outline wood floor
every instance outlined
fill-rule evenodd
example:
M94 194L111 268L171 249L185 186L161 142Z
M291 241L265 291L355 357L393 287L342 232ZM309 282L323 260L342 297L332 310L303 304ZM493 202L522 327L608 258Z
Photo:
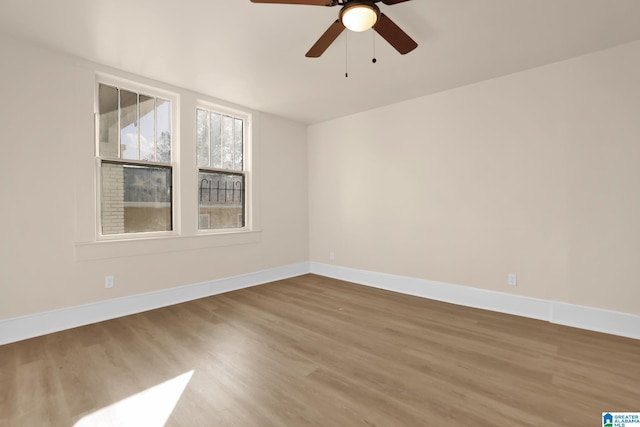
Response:
M370 288L312 275L307 275L32 339L0 347L0 426L70 426L99 425L91 414L190 372L191 377L183 391L178 389L175 408L159 402L153 407L133 405L144 420L121 425L152 426L152 414L165 409L170 413L166 426L600 426L602 411L640 411L640 341L563 327L544 322L446 304ZM117 418L109 418L102 425L113 425Z

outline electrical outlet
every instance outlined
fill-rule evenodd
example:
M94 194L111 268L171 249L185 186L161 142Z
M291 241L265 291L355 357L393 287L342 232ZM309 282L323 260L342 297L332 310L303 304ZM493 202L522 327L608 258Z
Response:
M115 281L114 276L110 275L105 277L105 288L112 288L114 287L114 283Z
M517 275L514 273L509 273L508 276L508 285L513 286L517 286Z
M331 261L335 260L335 255L333 251L332 250L329 254L329 260L331 260Z

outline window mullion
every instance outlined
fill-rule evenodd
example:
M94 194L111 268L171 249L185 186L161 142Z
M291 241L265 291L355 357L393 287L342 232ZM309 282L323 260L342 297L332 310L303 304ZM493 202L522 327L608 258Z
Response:
M224 141L223 136L224 122L222 114L220 117L219 124L219 142L220 140L219 149L219 162L221 169L224 165Z
M117 156L119 159L122 158L121 148L122 144L121 139L121 93L120 88L117 88L117 125L118 123L117 132Z
M140 160L141 156L141 134L140 111L140 94L136 92L136 113L137 147L137 159Z
M154 104L154 115L153 113L154 119L153 128L154 134L153 139L154 137L153 145L154 143L154 160L158 161L157 144L158 146L157 125L157 98L153 96Z
M213 163L213 148L212 143L213 145L212 130L213 132L211 113L207 114L207 125L208 133L207 131L208 147L208 161L207 166L211 167Z

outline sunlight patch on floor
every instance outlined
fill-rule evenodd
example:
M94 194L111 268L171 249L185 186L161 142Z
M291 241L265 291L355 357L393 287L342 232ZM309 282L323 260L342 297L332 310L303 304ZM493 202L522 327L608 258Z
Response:
M75 423L73 427L115 427L141 426L150 427L164 427L194 373L193 370L145 390L85 416Z

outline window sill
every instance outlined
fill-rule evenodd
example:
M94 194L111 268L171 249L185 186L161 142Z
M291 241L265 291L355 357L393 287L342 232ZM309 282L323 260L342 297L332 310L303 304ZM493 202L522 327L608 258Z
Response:
M258 243L261 239L261 231L253 231L245 231L223 232L213 234L202 234L191 236L154 237L123 240L110 240L75 243L75 261L86 261L135 256L195 250L218 247Z

